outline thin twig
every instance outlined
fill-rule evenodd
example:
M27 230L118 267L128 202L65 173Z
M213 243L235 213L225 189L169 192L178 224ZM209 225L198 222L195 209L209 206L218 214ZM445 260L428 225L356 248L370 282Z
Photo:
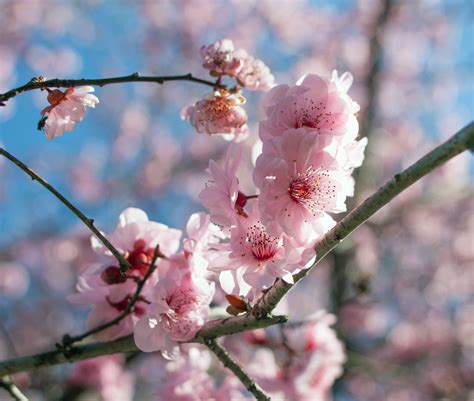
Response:
M11 378L12 377L6 376L0 378L0 388L2 388L6 390L11 396L14 400L19 401L28 401L28 399L19 389L13 382Z
M119 323L133 311L134 306L139 299L142 290L145 284L156 268L156 262L159 256L160 258L159 244L155 248L153 256L148 269L142 280L138 282L136 290L125 309L118 316L113 319L90 330L89 330L82 334L77 336L70 336L67 334L63 337L63 341L61 345L57 344L60 348L69 348L74 343L81 341L86 338L102 331Z
M4 149L0 147L0 154L12 162L32 178L32 180L36 181L50 192L80 219L111 253L115 257L119 264L121 272L124 273L130 266L129 262L124 257L94 225L94 220L87 217L64 196L50 184L26 165Z
M450 139L430 152L404 171L398 174L391 180L351 212L329 232L317 246L317 257L313 265L294 276L295 283L305 277L318 262L356 228L374 214L406 188L445 162L468 149L474 152L474 123L471 123L456 134ZM269 313L293 286L278 280L260 299L253 312L246 315L211 321L207 323L190 342L203 343L207 340L248 330L284 323L286 316L269 316ZM32 369L36 367L55 365L69 361L75 361L120 352L133 352L138 350L131 336L109 342L92 344L72 348L72 353L67 357L58 350L46 353L22 357L0 362L0 376Z
M286 295L297 282L303 278L334 248L353 231L404 190L439 166L466 150L474 151L474 123L472 122L448 140L431 151L408 168L396 175L342 219L334 228L330 230L316 246L316 259L312 266L294 275L294 284L289 284L279 278L274 285L258 300L253 312L258 316L262 316L271 312L282 298Z
M223 347L218 344L216 340L212 339L205 341L205 345L211 350L222 363L226 367L234 373L236 377L240 380L247 390L254 395L255 399L259 401L271 401L271 398L265 394L258 384L252 379L251 379L243 369L229 354Z
M68 88L86 85L101 86L112 84L132 82L150 82L160 84L171 81L189 81L213 87L223 87L215 81L211 81L194 77L192 74L177 75L173 76L141 76L137 72L130 75L116 77L95 79L55 79L45 80L33 79L26 84L8 91L0 95L0 106L4 102L22 93L29 91L54 87L57 88Z

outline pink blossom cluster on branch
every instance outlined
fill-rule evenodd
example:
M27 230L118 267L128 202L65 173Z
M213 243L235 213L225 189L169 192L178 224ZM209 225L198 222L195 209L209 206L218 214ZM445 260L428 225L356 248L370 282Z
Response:
M274 84L274 78L269 69L262 61L251 56L243 49L236 50L232 41L225 39L201 48L201 55L204 61L203 67L209 70L211 76L217 77L219 83L224 76L235 78L235 85L232 89L222 88L206 96L195 104L185 107L182 112L182 118L189 121L198 133L206 133L210 135L219 134L225 134L226 139L240 142L249 136L249 129L247 125L247 114L242 106L246 102L240 91L241 87L252 90L268 91Z
M355 114L360 108L347 94L353 78L347 73L339 77L335 71L330 79L312 75L305 76L295 86L279 85L270 90L263 100L265 119L260 122L259 134L263 144L261 154L257 157L253 174L256 194L246 195L239 188L238 172L242 156L242 144L229 143L223 166L210 159L209 166L211 179L198 196L209 212L193 214L188 222L185 238L179 251L181 232L149 219L144 211L130 207L121 214L115 231L107 237L131 266L124 274L115 261L89 267L79 277L77 287L78 293L70 296L72 302L93 305L87 324L91 330L122 316L118 321L93 333L100 339L109 340L133 333L136 345L145 352L160 351L166 359L176 359L179 355L179 343L192 339L208 319L216 277L230 304L228 312L236 315L248 311L252 303L279 278L293 284L293 276L315 258L315 243L336 224L330 214L346 211L345 200L355 192L351 172L362 163L366 140L357 140L358 126ZM205 67L215 76L229 75L237 80L237 86L231 90L220 86L214 93L184 111L184 116L200 133L231 135L236 143L248 135L247 118L240 86L248 86L252 89L265 89L254 82L270 82L268 69L242 51L235 51L232 42L225 40L202 49ZM315 386L325 393L339 373L344 357L340 345L333 347L334 367L327 380L318 371L321 357L310 358L316 346L310 334L303 359L296 359L283 378L296 377L290 384L281 382L282 376L264 378L270 390L297 392L283 389L297 383L302 394L313 394ZM64 96L59 91L50 93L50 114L56 109L72 113L76 109L68 108L68 90ZM115 255L94 237L91 244L96 252L111 259ZM324 330L339 344L328 325ZM83 98L82 113L89 98ZM327 319L322 321L327 325L333 322Z
M361 165L367 139L357 140L358 124L354 114L358 111L358 106L347 94L353 78L347 73L338 78L336 71L330 80L314 75L307 75L295 86L282 85L274 87L263 100L267 119L260 122L259 133L263 143L262 152L257 158L252 178L259 195L248 196L239 190L238 169L242 155L239 145L230 145L223 167L211 160L208 167L212 179L200 194L201 203L209 210L212 221L220 226L229 237L228 241L215 245L211 254L210 269L219 273L220 284L227 293L253 298L272 285L276 278L282 278L289 283L293 283L293 276L315 257L314 244L334 226L335 222L329 213L338 213L346 210L345 199L354 194L354 182L351 176L353 169Z

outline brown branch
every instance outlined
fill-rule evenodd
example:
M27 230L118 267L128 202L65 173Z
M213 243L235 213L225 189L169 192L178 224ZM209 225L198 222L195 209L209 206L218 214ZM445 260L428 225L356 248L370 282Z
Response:
M0 147L0 154L6 158L31 177L33 181L36 181L50 192L80 219L113 255L118 262L122 273L124 273L130 266L129 262L124 257L94 225L94 220L87 217L64 196L50 184L26 165L4 149Z
M100 87L111 84L134 82L148 82L160 84L171 81L189 81L213 87L222 87L216 82L194 77L191 73L187 74L171 76L141 76L137 72L130 75L109 78L91 79L58 79L42 80L35 78L26 84L6 92L0 95L0 105L6 101L24 92L40 89L51 88L67 88L81 86L85 85L100 86Z

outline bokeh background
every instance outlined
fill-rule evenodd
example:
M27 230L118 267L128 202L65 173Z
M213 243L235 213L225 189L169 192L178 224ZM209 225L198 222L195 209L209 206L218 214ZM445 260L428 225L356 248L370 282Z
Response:
M227 37L268 64L278 83L293 83L304 73L330 74L332 69L352 72L356 81L349 94L361 104L360 120L361 134L370 138L364 167L358 169L355 205L397 172L474 119L474 3L469 0L272 0L171 0L167 1L85 0L0 0L0 93L42 75L51 78L95 78L129 74L166 75L189 73L207 79L199 54L200 46ZM388 401L474 400L474 217L472 156L466 152L409 189L351 236L292 294L284 306L295 319L321 308L338 315L337 332L346 345L348 357L344 375L335 383L334 400L348 401ZM197 195L207 179L205 171L209 158L220 159L226 146L225 140L195 134L191 126L180 120L180 109L208 93L208 88L187 82L172 82L161 86L141 83L106 86L95 90L101 102L73 132L49 142L36 127L41 109L46 106L46 93L37 90L17 97L0 109L0 143L65 193L105 231L113 230L118 214L129 205L143 208L152 219L182 229L190 213L202 210ZM85 311L67 303L64 298L73 291L77 273L97 260L89 248L89 233L64 206L6 161L0 159L0 359L49 349L65 332L76 333L83 330ZM66 395L65 367L59 367L19 377L33 400L75 400L82 395ZM245 142L249 155L256 140L262 93L247 93L249 122L253 135ZM138 375L136 399L149 399L147 380ZM250 155L241 177L244 187L249 184Z

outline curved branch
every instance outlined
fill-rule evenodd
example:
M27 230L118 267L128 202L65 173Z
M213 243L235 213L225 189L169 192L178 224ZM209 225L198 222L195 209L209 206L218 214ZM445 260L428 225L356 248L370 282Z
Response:
M316 260L310 267L294 275L294 284L289 284L280 279L260 298L254 309L254 314L263 315L270 313L295 284L303 278L334 248L347 236L405 189L447 161L466 150L474 151L474 123L472 122L448 140L431 151L405 170L395 176L348 214L331 230L325 236L316 246Z
M94 225L94 220L87 217L64 196L50 184L26 165L4 149L0 147L0 154L14 164L31 177L33 181L36 181L50 192L80 219L113 255L118 262L122 273L124 273L130 266L129 262L124 257Z
M395 176L386 184L352 211L333 228L316 246L317 258L311 267L304 270L294 276L295 284L309 273L325 255L329 252L354 230L410 185L447 161L468 149L474 152L474 123L471 123L456 134L450 139L427 154L414 164ZM267 327L272 325L286 322L287 318L283 316L269 316L269 314L293 286L281 280L277 281L260 299L252 312L246 315L211 321L206 324L191 342L203 343L207 340L248 330ZM63 352L58 350L46 353L16 358L0 362L0 377L6 375L43 366L49 366L69 362L120 352L130 352L138 351L131 335L111 342L90 344L71 348L66 357Z
M26 84L6 92L0 95L0 107L2 103L22 93L29 91L54 87L57 88L67 88L81 86L85 85L100 86L100 87L111 84L134 82L150 82L160 84L171 81L189 81L213 87L217 87L221 86L214 82L194 77L192 74L177 75L173 76L141 76L137 72L130 75L116 77L95 79L58 79L42 80L39 78L34 78Z

